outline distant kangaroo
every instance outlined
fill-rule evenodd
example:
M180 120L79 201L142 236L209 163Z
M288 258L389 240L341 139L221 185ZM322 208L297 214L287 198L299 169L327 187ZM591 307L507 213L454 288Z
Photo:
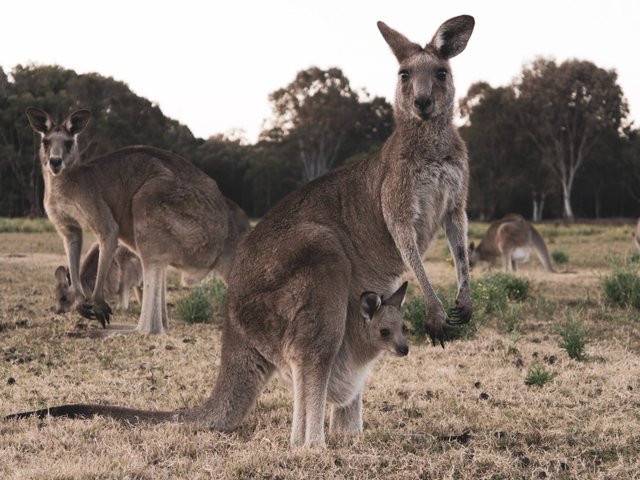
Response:
M519 263L526 262L529 258L532 246L536 251L539 259L548 272L555 273L546 245L542 237L532 224L519 214L510 214L499 220L492 222L477 248L472 241L469 246L469 261L472 269L480 260L493 263L498 257L502 258L504 267L507 272L516 271Z
M446 323L460 324L470 321L472 312L467 251L467 219L465 211L468 180L468 166L465 146L453 125L454 87L448 60L464 50L475 24L471 16L459 16L444 22L424 49L379 21L378 27L400 63L394 111L397 128L378 154L320 177L277 203L238 246L228 278L228 313L223 325L220 369L212 394L203 405L183 413L138 411L118 407L66 406L35 412L39 415L83 415L103 413L120 418L138 417L147 421L190 420L204 427L225 431L239 427L275 370L292 379L294 401L291 444L311 447L324 445L324 420L326 400L332 403L333 428L350 433L361 431L363 373L371 361L370 332L363 328L363 291L373 291L395 299L402 294L395 290L407 268L416 275L426 304L426 327L435 346L436 339L444 346ZM427 277L421 258L443 224L456 266L458 288L453 321L449 320Z
M640 250L640 219L638 219L636 227L636 231L637 232L633 233L634 243L636 247Z
M104 299L104 289L108 271L119 240L133 250L142 260L144 296L137 331L144 334L163 334L169 326L165 297L165 269L170 265L186 272L192 278L202 278L213 268L224 277L228 275L232 257L240 236L231 212L215 182L191 163L170 152L144 146L129 147L88 161L80 160L76 137L85 129L90 117L90 111L80 110L70 113L62 123L56 124L45 111L30 107L26 112L32 128L41 135L40 155L45 186L44 204L48 216L63 239L68 259L71 283L76 296L77 310L86 318L96 318L104 325L110 321L111 309ZM93 230L99 244L99 258L95 287L87 298L80 280L79 268L83 226Z
M141 303L141 297L138 288L142 283L142 265L140 259L125 246L120 243L117 247L107 274L105 285L105 296L112 296L117 294L119 299L119 307L123 312L128 310L130 290L133 288L139 303ZM68 312L75 300L75 293L71 287L68 268L60 265L55 272L56 283L54 288L56 305L55 312L59 314ZM99 243L94 243L85 256L80 269L80 279L84 291L92 291L95 285L99 256Z

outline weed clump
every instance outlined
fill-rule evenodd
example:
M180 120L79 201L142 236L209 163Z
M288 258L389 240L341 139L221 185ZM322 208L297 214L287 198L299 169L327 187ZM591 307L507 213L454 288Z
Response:
M612 273L604 277L601 282L604 295L605 303L610 306L640 309L640 276L638 275L637 266L630 262L614 263Z
M569 256L562 250L554 250L551 254L553 261L559 265L567 264L569 261Z
M550 381L556 376L554 373L548 372L542 367L535 363L530 366L526 377L524 383L529 386L534 386L541 387Z
M196 323L213 323L223 314L226 307L227 297L227 289L223 282L209 277L206 282L194 288L187 297L180 299L176 304L176 310L178 317L187 323L191 324Z
M586 338L588 333L588 328L584 327L580 321L575 316L570 316L564 325L558 328L558 333L561 337L562 341L559 346L565 350L570 358L580 361L584 360L586 356L585 350L587 342Z

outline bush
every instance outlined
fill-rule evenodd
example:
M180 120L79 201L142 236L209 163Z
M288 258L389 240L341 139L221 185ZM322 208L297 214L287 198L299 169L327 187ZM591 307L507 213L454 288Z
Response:
M511 274L498 272L479 279L474 279L471 283L471 290L475 311L478 316L493 314L503 314L506 310L507 305L509 300L518 301L524 301L528 296L530 284L528 280L522 279Z
M565 350L570 358L580 361L584 360L586 357L585 351L586 343L586 338L588 331L576 317L570 316L564 325L558 328L558 333L561 337L562 341L560 347Z
M426 322L425 311L425 306L423 300L419 297L416 296L405 302L403 309L403 319L409 323L410 334L415 341L423 341L426 335L425 320Z
M640 277L634 265L630 263L624 263L622 264L614 265L612 273L602 279L601 283L603 290L606 305L626 308L633 307L640 310Z
M556 250L552 252L551 256L554 262L560 265L568 263L569 259L569 257L564 251L560 250Z
M45 218L37 218L33 219L25 218L8 218L2 217L0 220L0 233L32 233L53 232L55 229L49 220Z
M529 386L536 386L541 387L550 381L555 378L555 374L548 372L542 367L535 363L530 366L526 377L524 383Z
M187 323L213 323L219 316L223 315L226 307L227 295L227 290L225 285L221 281L215 280L209 277L206 282L194 288L187 297L180 299L176 305L176 311L178 316Z

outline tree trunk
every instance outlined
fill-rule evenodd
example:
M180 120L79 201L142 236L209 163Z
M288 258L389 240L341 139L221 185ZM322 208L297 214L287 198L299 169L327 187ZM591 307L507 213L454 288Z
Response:
M570 222L574 222L575 219L574 214L572 209L570 197L571 193L570 187L564 182L562 183L563 205L563 215L564 219Z

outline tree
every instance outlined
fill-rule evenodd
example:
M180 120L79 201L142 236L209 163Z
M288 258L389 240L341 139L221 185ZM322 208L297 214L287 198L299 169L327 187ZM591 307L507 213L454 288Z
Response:
M628 113L628 108L614 71L600 68L588 61L570 60L558 65L552 60L538 59L529 67L524 69L521 78L515 85L518 102L518 112L519 126L535 147L542 160L559 182L562 192L563 216L571 222L574 218L571 195L577 173L591 157L592 152L600 140L608 133L618 133Z
M352 89L348 80L339 68L324 70L315 67L298 72L294 81L285 87L273 92L269 97L276 118L263 134L262 138L275 141L292 140L297 144L299 158L302 165L302 176L304 181L309 181L324 174L344 159L369 147L371 143L382 143L391 132L392 121L391 108L385 100L377 97L370 100L365 91L358 92ZM366 147L362 143L369 143Z

